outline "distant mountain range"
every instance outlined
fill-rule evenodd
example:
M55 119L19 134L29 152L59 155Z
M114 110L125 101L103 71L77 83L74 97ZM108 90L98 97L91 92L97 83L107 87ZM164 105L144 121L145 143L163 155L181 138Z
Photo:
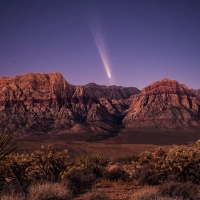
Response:
M17 133L25 134L66 133L82 133L89 132L107 134L114 133L122 129L134 130L136 128L143 129L148 129L164 131L169 130L169 131L178 130L184 131L198 129L200 128L200 90L188 89L187 85L181 84L174 80L166 79L152 83L141 91L135 87L109 86L103 86L92 83L82 86L75 86L68 83L60 73L38 74L30 73L22 76L17 76L13 78L5 77L0 78L0 127L1 131L7 128L12 130Z

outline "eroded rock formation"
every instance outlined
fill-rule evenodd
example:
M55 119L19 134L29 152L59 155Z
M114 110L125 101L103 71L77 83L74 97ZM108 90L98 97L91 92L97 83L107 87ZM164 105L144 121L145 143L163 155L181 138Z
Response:
M144 88L141 93L135 96L131 106L127 111L127 114L123 120L124 124L132 126L153 127L169 128L173 129L180 128L182 129L192 127L199 126L199 120L198 116L199 110L199 102L197 96L183 84L179 84L176 80L164 79L163 80L155 82Z
M6 127L24 133L34 133L39 134L45 132L57 132L60 130L67 130L77 132L91 131L96 132L111 132L116 130L118 125L120 124L123 117L123 112L128 106L123 106L119 99L127 98L131 95L141 92L136 88L132 87L128 88L113 86L100 86L92 83L85 86L74 86L66 82L60 73L40 74L34 74L30 73L22 76L17 76L13 78L6 77L0 78L0 126L3 130ZM111 102L108 107L107 103L101 103L100 97L106 98ZM109 106L115 109L117 108L115 114ZM118 99L113 101L112 98Z
M180 84L176 81L167 79L153 83L146 87L141 91L134 87L130 87L126 88L121 86L102 86L92 83L82 86L74 86L66 82L60 73L38 74L34 74L30 73L22 76L17 76L13 78L5 77L0 78L0 127L2 131L7 127L14 130L15 132L36 134L47 133L58 133L62 131L73 133L74 132L90 132L107 133L114 132L123 127L147 127L177 129L188 129L200 126L200 105L199 107L200 98L198 90L189 90L186 85Z

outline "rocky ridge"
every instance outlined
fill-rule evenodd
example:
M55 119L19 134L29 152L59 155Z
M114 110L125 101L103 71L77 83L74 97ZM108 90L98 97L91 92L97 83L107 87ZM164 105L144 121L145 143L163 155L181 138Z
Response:
M123 123L128 125L135 126L157 127L165 128L178 129L186 129L191 127L195 127L199 126L199 115L200 109L198 96L189 90L187 86L183 84L179 84L176 80L164 79L163 80L155 82L146 87L142 90L140 94L135 95L134 99L130 107L127 112L127 114L123 120Z
M16 132L34 134L68 132L88 132L109 134L118 130L123 127L149 127L177 129L189 129L195 127L199 127L200 123L199 118L200 109L199 104L200 100L198 91L188 89L186 85L180 84L176 81L168 79L164 79L151 84L141 91L134 87L110 86L102 86L92 83L82 86L75 86L70 84L64 79L60 73L38 74L31 73L21 76L17 76L13 78L5 77L0 78L0 127L3 131L7 127Z
M129 88L113 86L100 86L92 83L85 86L74 86L66 82L60 73L38 74L29 73L25 75L12 78L6 77L2 77L0 80L0 125L1 129L9 128L22 133L32 133L39 134L45 132L57 132L61 130L68 130L71 132L112 132L117 130L123 116L123 111L128 107L129 101L122 102L120 99L127 98L131 95L141 92L136 88L132 87ZM112 97L116 99L111 99Z

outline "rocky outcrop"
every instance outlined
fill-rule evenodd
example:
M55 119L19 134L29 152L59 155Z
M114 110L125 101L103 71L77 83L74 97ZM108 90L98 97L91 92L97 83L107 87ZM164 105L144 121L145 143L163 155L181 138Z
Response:
M82 87L84 88L86 94L91 97L97 99L104 97L106 97L110 99L114 99L117 100L122 99L126 99L130 97L131 95L140 93L140 90L134 87L126 87L111 85L113 86L106 86L98 85L94 83L90 83Z
M113 86L108 87L106 86L99 86L95 84L89 84L85 86L74 86L66 82L60 73L38 74L29 73L25 75L12 78L6 77L2 77L0 80L0 128L3 129L6 127L22 133L32 133L39 134L45 132L57 132L61 130L68 130L72 132L83 132L87 131L96 132L111 132L116 130L121 122L122 115L121 112L128 107L120 106L120 100L107 100L112 101L111 106L119 107L115 115L109 108L107 102L103 104L99 98L101 97L108 98L115 97L116 99L123 98L127 98L131 95L140 92L137 88L128 88Z
M163 80L155 82L144 88L140 94L135 96L131 106L130 107L127 112L127 114L123 120L124 125L135 126L149 127L168 128L174 129L181 128L186 129L192 127L199 126L199 102L197 96L190 91L184 84L179 84L176 80L164 79Z
M195 97L196 95L196 97L200 103L200 89L194 90L196 89L190 89L190 90Z
M199 104L200 100L198 90L190 90L184 85L172 80L166 79L153 83L146 87L141 91L134 87L110 86L102 86L92 83L82 86L74 86L66 82L60 73L38 74L30 73L22 76L17 76L13 78L5 77L0 78L0 129L3 130L7 127L19 133L26 134L61 133L59 132L80 133L88 132L106 134L113 133L123 127L133 128L138 127L152 127L162 129L187 129L200 126L200 108Z
M69 102L75 90L75 87L66 82L60 73L40 74L34 74L30 73L23 76L17 76L13 79L6 77L0 78L0 115L1 127L4 128L9 126L11 128L23 132L35 131L36 132L40 131L45 132L54 129L58 126L65 124L67 125L71 124L71 121L74 121L74 117L72 113L68 107L70 106Z

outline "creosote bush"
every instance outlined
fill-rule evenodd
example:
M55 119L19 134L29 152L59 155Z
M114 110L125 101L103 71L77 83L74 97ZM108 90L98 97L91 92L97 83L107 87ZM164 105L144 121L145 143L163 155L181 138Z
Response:
M129 174L120 167L118 166L113 165L115 166L110 167L105 173L104 177L109 180L112 181L116 181L120 180L127 181L129 180Z
M97 177L95 178L102 178L103 174L108 163L108 161L96 154L92 154L94 155L87 155L79 157L75 160L74 165L75 168L83 168L90 169L92 173Z
M95 176L89 168L82 168L78 169L73 169L67 176L68 183L69 189L74 193L72 194L78 195L76 194L82 193L86 191L91 189L96 180L96 178Z
M183 199L188 199L193 200L198 199L197 197L198 191L197 186L189 182L184 183L176 182L168 182L160 186L159 187L158 193L159 192L161 196L174 197L179 197Z

